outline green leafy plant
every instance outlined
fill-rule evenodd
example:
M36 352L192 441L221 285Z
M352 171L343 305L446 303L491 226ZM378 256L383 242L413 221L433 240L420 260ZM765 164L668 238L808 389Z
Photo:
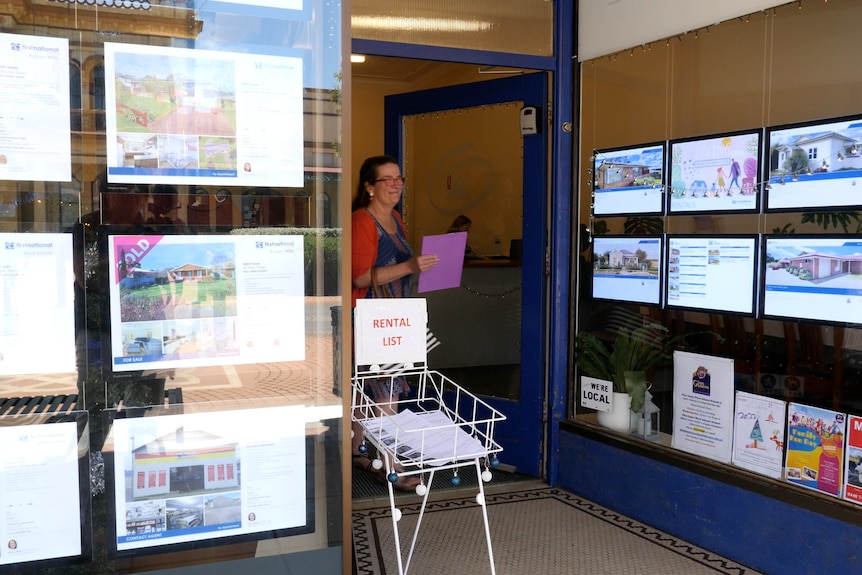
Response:
M665 326L654 322L649 322L633 329L622 327L618 329L612 342L604 340L589 332L580 332L575 339L575 363L585 376L612 381L614 393L627 393L632 397L631 410L638 411L643 407L647 383L647 373L661 361L667 359L678 344L685 344L685 335L670 336L669 331Z

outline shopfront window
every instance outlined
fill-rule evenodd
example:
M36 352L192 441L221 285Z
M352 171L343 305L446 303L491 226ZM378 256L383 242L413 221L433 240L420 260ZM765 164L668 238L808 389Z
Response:
M301 571L341 573L343 509L340 455L342 440L341 327L334 310L340 306L341 226L341 3L327 0L239 0L214 2L38 0L12 3L0 37L0 231L5 253L0 265L0 405L4 445L18 444L2 473L2 500L40 503L0 518L0 565L62 573L110 573L153 570L240 561L239 570L273 572L277 564Z
M646 371L646 403L661 433L645 433L643 411L639 420L627 410L617 432L634 440L649 440L703 457L818 490L821 495L842 498L859 486L851 471L859 462L855 454L844 460L838 486L813 479L819 473L831 475L831 467L805 470L789 442L800 438L800 422L823 420L812 432L826 457L836 460L836 449L857 453L857 445L844 442L844 425L860 421L859 346L862 315L856 308L855 261L860 234L860 204L853 190L860 165L855 161L862 115L856 97L861 81L845 72L853 61L841 46L839 29L851 32L848 16L860 10L855 4L844 2L783 6L581 64L582 130L578 172L580 234L577 297L579 358L572 410L576 419L606 425L605 405L614 391L626 391L623 370ZM665 343L667 353L637 364L620 361L622 351L660 350ZM742 438L738 420L740 402L756 415ZM583 375L618 380L617 386L584 382ZM590 352L615 349L620 352L612 358L588 358ZM714 409L691 399L699 395L722 403Z

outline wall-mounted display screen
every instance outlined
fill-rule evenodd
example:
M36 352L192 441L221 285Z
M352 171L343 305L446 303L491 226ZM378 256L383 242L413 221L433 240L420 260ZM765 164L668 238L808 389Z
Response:
M766 194L766 209L775 211L820 208L833 209L837 207L862 205L859 187L862 183L862 116L824 122L789 125L767 129L767 147L769 151L766 178L769 184Z
M669 147L669 202L668 213L698 213L759 211L759 159L761 155L762 133L759 129L744 132L730 133L671 141Z
M665 156L665 144L661 142L633 148L600 150L594 154L593 175L594 206L593 213L597 216L620 214L661 214L663 210L663 195Z
M194 546L202 541L226 538L247 540L314 532L313 463L306 441L304 406L281 406L265 408L114 419L111 433L114 451L112 469L116 554L133 554L142 549L172 546L170 551Z
M780 318L807 319L845 324L862 324L862 243L862 236L836 236L776 235L766 237L764 250L763 293L763 316Z
M0 241L3 247L3 258L0 264L0 376L25 374L74 373L76 369L75 356L75 317L73 255L73 235L69 233L0 233Z
M89 489L89 451L87 447L86 412L74 412L53 423L22 424L19 417L0 418L0 442L3 446L3 456L0 460L0 482L2 486L0 522L0 566L6 566L49 561L55 562L82 559L90 554Z
M667 245L666 274L666 306L673 307L746 314L755 314L757 256L757 236L751 235L738 236L728 235L715 236L695 235L689 236L669 235L666 240Z
M597 299L601 299L659 305L661 301L661 272L662 236L594 236L592 244L592 296Z
M106 232L102 247L105 253L102 261L110 264L106 270L110 336L105 378L109 379L122 372L157 369L279 361L304 360L305 348L303 236L277 235L114 235Z
M113 183L267 186L303 187L303 79L301 58L213 51L198 51L169 47L105 43L106 124L108 179Z

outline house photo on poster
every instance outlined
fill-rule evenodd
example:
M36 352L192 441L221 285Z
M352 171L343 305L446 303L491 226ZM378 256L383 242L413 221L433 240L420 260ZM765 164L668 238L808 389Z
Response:
M757 211L759 207L759 163L762 134L759 130L755 131L673 141L670 144L670 188L668 213L692 212L703 213L726 211Z
M734 412L734 361L730 359L675 350L673 355L674 375L673 424L672 446L683 451L730 464L733 444Z
M304 248L302 236L274 235L109 235L106 261L113 262L109 270L108 298L110 317L110 371L114 372L277 361L299 361L305 358Z
M105 43L106 101L106 125L108 180L113 183L272 186L303 187L303 119L302 58L293 57L109 43Z
M785 477L788 482L837 497L841 495L843 482L842 472L846 416L845 414L822 408L794 403L790 403L788 409L788 422Z
M195 543L202 540L273 532L286 529L305 532L314 528L308 524L305 425L302 405L135 418L114 419L112 431L114 448L113 471L115 490L116 550L120 552L158 546Z

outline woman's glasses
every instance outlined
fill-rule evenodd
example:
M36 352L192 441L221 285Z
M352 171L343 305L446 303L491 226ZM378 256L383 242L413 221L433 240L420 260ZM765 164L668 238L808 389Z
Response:
M406 184L406 177L399 176L397 177L389 177L381 178L373 180L373 183L377 183L382 182L388 187L394 187Z

